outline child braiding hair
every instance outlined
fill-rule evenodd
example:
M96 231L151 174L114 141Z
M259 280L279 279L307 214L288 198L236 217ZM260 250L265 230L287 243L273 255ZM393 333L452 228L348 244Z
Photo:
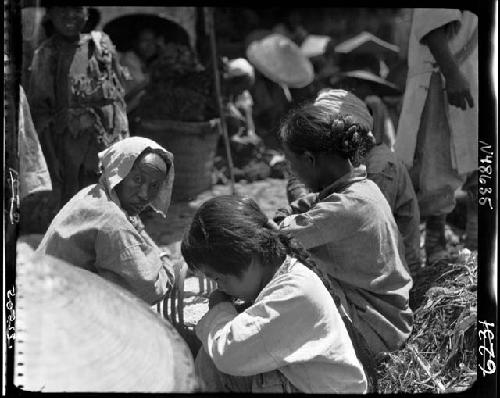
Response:
M194 217L190 228L181 245L181 251L188 266L191 270L196 271L201 263L209 266L218 272L238 276L249 266L253 256L258 256L265 265L282 262L287 255L293 256L310 268L314 267L308 254L286 231L279 230L276 225L263 214L256 202L249 197L219 196L202 204Z
M239 277L250 264L254 256L258 256L265 266L270 266L284 261L287 255L295 258L318 275L326 286L328 282L324 274L316 266L305 249L286 230L279 230L275 224L263 213L256 202L248 197L222 196L207 201L200 207L193 220L190 228L181 245L181 251L188 266L193 271L197 270L200 264L205 265L222 274L228 274ZM374 387L375 379L373 372L375 365L369 358L365 347L348 319L340 312L342 318L352 341L358 356L362 363L369 379L370 387ZM339 306L338 296L333 295L334 302Z
M350 326L345 324L333 298L328 291L307 252L285 231L281 231L265 215L254 200L245 197L219 196L204 202L194 216L190 227L186 232L181 245L181 252L190 269L200 271L217 282L219 288L210 294L208 311L195 327L196 333L203 345L195 360L196 371L206 392L250 392L363 393L367 391L369 384L367 375L353 344ZM239 312L234 298L243 300L248 306ZM290 333L282 333L286 329L290 329Z

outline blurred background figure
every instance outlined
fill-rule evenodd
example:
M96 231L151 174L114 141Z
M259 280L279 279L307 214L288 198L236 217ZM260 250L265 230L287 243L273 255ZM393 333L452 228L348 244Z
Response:
M409 68L403 105L398 127L396 154L410 169L413 182L418 196L421 214L426 220L426 236L425 246L428 265L448 260L445 236L445 217L455 208L455 193L460 187L468 193L466 235L466 245L472 249L477 248L477 235L478 91L477 16L471 12L455 9L414 9L409 46L408 62Z
M248 45L246 51L247 59L256 68L255 83L251 92L254 99L254 117L257 134L262 137L267 147L278 148L279 144L277 137L277 132L280 120L290 108L294 100L290 89L302 88L312 83L314 76L312 64L293 41L281 34L262 31L253 33L247 40Z
M270 176L270 166L263 160L265 148L261 138L256 133L253 117L253 99L250 92L255 82L255 74L254 67L244 58L224 60L225 65L223 75L223 82L222 86L224 94L226 118L230 140L230 145L233 158L235 181L243 179L250 181L264 179ZM219 143L220 160L225 159L223 139ZM227 172L226 178L230 177Z
M124 82L125 96L125 100L127 104L127 111L129 116L139 104L141 97L145 94L145 90L149 83L151 78L150 73L150 66L152 62L158 54L157 37L154 31L148 28L144 28L139 31L131 49L120 54L120 62L122 66L126 67L131 79Z
M255 72L253 66L244 58L238 58L236 59L224 59L223 86L223 93L227 104L228 120L229 124L233 118L244 123L242 124L236 122L229 133L231 135L238 133L243 129L249 135L255 135L255 129L252 112L253 100L250 91L255 82Z
M296 10L292 10L286 11L282 18L282 21L274 25L272 29L273 33L277 33L282 35L288 38L300 47L301 45L308 35L307 29L303 26L302 17L300 10L294 9Z
M330 56L336 61L339 71L327 77L326 83L329 87L346 89L352 92L358 97L366 101L369 95L372 99L366 103L374 116L374 129L373 134L378 142L384 142L392 151L395 143L395 128L385 101L385 97L400 97L401 91L393 84L385 79L389 71L385 61L389 56L397 55L399 50L397 46L387 42L368 32L364 32L339 44L333 48L328 49L334 53ZM375 96L379 99L374 100Z
M101 32L93 31L89 34L82 34L88 18L87 8L82 6L48 6L47 11L47 23L53 31L52 35L39 46L34 55L31 65L28 98L35 127L46 159L52 182L54 194L59 202L58 208L62 207L72 196L82 188L96 182L98 178L98 166L97 153L114 143L128 136L129 132L122 86L123 76L113 44L107 35Z

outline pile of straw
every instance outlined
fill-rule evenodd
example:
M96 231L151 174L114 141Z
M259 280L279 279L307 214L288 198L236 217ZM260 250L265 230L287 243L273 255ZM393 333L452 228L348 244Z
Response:
M378 368L378 393L396 393L400 392L415 393L444 393L462 391L468 389L476 379L476 368L477 356L476 352L477 288L477 253L462 249L456 262L448 264L445 269L430 269L426 267L415 278L415 287L417 291L413 291L413 302L420 302L419 307L415 309L414 329L403 349L387 355L381 362Z

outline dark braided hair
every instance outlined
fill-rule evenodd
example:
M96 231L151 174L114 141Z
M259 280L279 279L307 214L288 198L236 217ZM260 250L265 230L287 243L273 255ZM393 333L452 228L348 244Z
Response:
M355 122L352 116L334 113L325 103L307 103L304 105L291 111L282 123L279 134L282 142L294 153L301 154L307 151L312 153L335 152L343 158L350 160L353 166L358 166L365 155L375 144L373 136L367 129Z
M240 277L248 267L254 257L259 258L264 265L269 266L284 261L287 255L294 257L312 269L312 264L306 251L287 232L278 230L268 219L253 199L247 197L227 196L220 196L204 202L196 213L190 227L185 233L181 246L181 252L190 270L197 270L201 265L205 265L222 274L228 274Z

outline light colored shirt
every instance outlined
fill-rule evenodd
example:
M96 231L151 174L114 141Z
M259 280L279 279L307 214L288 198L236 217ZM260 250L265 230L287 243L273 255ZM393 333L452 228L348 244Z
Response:
M397 350L407 339L412 329L413 315L409 305L409 292L412 286L412 280L402 256L403 248L398 229L388 203L380 190L374 182L366 178L366 173L363 168L357 168L344 176L318 194L312 194L300 199L302 212L286 217L279 226L286 230L307 249L318 268L328 276L332 284L330 288L341 300L343 306L354 325L367 341L369 348L374 352ZM312 203L306 204L307 200L312 198Z
M288 258L260 293L252 306L239 314L231 303L225 302L217 304L200 320L196 327L196 333L202 342L205 350L212 359L219 371L235 376L250 376L275 370L279 370L296 388L305 393L365 393L367 389L367 381L361 365L355 354L353 346L339 313L332 298L317 275L295 259Z
M172 266L167 259L161 258L161 251L152 240L140 224L136 227L117 204L111 200L102 185L95 184L81 190L61 209L52 222L36 252L51 255L74 265L96 273L130 291L148 303L153 304L163 299L174 280Z
M365 161L367 174L368 178L376 183L388 202L393 214L400 233L403 239L405 251L405 259L408 266L412 271L417 270L420 265L420 212L417 197L408 172L405 166L385 144L381 144L375 146L366 156Z
M19 155L19 195L21 200L33 193L40 191L52 191L52 185L46 161L42 151L37 132L35 130L31 116L28 102L24 90L20 86L19 127L18 141Z
M420 42L427 34L436 29L448 24L449 47L452 54L457 54L468 42L477 26L477 16L469 11L461 11L457 9L434 9L414 9L409 43L408 64L408 73L405 92L398 127L395 150L398 156L406 165L411 166L413 161L417 137L423 112L432 73L440 69L428 47ZM447 117L451 136L452 167L461 175L477 169L478 135L478 57L477 44L463 61L458 62L460 70L468 82L475 107L464 110L454 106L448 106L448 113Z

